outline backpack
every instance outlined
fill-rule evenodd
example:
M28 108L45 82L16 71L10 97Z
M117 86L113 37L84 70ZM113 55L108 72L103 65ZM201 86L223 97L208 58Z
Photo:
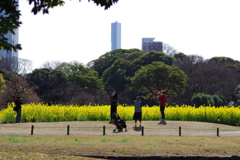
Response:
M12 108L14 109L12 110L17 111L18 110L16 106Z

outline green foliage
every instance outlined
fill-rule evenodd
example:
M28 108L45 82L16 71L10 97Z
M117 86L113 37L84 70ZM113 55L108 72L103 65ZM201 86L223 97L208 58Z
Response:
M155 61L158 61L163 62L168 65L172 65L172 63L174 59L170 56L167 55L162 52L156 51L149 51L151 52L147 52L139 57L138 57L134 60L132 62L130 66L131 73L130 76L133 76L135 72L136 71L142 67L140 66L144 66L150 64Z
M193 104L197 107L202 106L200 105L205 106L216 106L218 107L223 106L227 103L226 102L225 98L221 95L211 95L202 93L198 93L193 96L191 100Z
M240 62L238 61L228 57L213 57L209 60L212 61L224 64L235 64Z
M98 78L98 73L95 71L90 71L85 74L83 74L80 72L75 72L70 75L68 79L73 83L77 84L80 88L82 88L87 91L91 93L101 92L104 91L104 86L102 81L103 80Z
M235 89L234 93L235 97L235 105L240 105L240 83Z
M91 93L100 92L104 91L104 85L102 81L102 79L98 78L98 72L90 69L82 65L84 64L80 63L79 63L75 61L73 62L67 63L63 63L55 69L61 71L66 74L68 81L71 83L77 84L77 86Z
M122 49L117 49L115 50L114 50L110 52L108 52L101 56L97 59L90 62L91 63L91 68L92 68L98 72L100 77L102 76L104 71L110 67L111 67L114 62L119 59L125 59L126 56L132 53L133 53L137 54L135 53L141 50L135 49L128 49L130 50Z
M17 76L17 74L13 72L9 71L4 68L0 66L0 74L2 74L4 79L7 81L12 79Z
M65 84L66 84L67 79L65 74L63 72L55 70L50 71L49 69L45 68L41 69L36 69L31 73L28 74L26 78L26 79L35 89L35 90L39 97L44 98L45 100L54 102L60 100L60 97L52 96L57 93L54 93L54 91L62 87L61 86Z
M0 74L0 93L1 91L2 90L6 87L5 82L5 81L2 74Z
M132 61L141 56L144 54L146 54L146 52L145 51L141 51L137 50L137 51L129 53L129 55L128 53L124 59L128 61Z
M211 99L209 95L202 93L197 93L199 94L195 94L192 98L191 100L193 104L197 107L202 106L200 105L206 106L210 105L212 100Z
M56 70L60 71L66 74L67 78L68 81L72 83L77 84L80 88L85 90L91 93L100 92L104 91L104 85L102 81L102 79L98 78L98 73L95 71L88 68L84 67L82 63L79 63L75 61L73 62L67 63L63 63L56 68Z
M191 58L183 53L176 53L175 55L174 53L174 57L176 61L181 61L185 59L186 58Z
M212 57L210 60L210 61L215 62L221 65L225 65L224 66L234 70L236 70L240 71L240 61L238 61L228 57Z
M126 89L126 85L130 83L128 75L128 70L130 62L128 61L123 60L121 59L117 59L112 65L112 66L105 70L102 76L103 80L105 83L106 88L113 89L117 90L117 92L121 92Z
M220 106L224 106L225 105L223 99L222 100L223 96L222 98L218 95L212 95L213 102L214 106L218 106L218 107Z
M187 75L181 70L178 67L174 66L166 65L165 63L161 62L154 62L151 64L149 64L145 66L142 66L141 69L137 70L134 75L130 80L132 85L131 90L136 91L145 95L145 98L151 99L155 99L157 91L161 90L165 90L170 97L171 95L182 94L185 90L186 85L187 87Z
M56 68L57 71L60 71L64 73L64 75L65 73L67 77L76 72L80 72L79 73L81 72L81 74L86 74L89 70L88 68L84 67L84 65L83 64L76 61L72 61L74 62L67 63L65 62L61 64L57 67Z

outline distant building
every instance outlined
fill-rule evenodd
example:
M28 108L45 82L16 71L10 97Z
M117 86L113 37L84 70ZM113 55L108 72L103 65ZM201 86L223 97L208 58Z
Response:
M163 46L162 42L158 41L154 41L155 38L142 38L142 50L146 51L147 52L151 51L152 50L159 51L163 51Z
M9 50L1 50L0 48L0 57L5 58L8 60L11 66L14 65L11 63L15 63L13 62L18 60L18 51L14 51L13 49ZM16 34L14 34L10 32L9 31L6 35L5 33L5 37L7 38L8 43L12 44L13 45L17 45L18 43L18 29L17 29L13 32ZM4 17L8 15L4 14L4 12L0 12L0 16L3 16ZM17 8L19 7L17 6L16 6ZM17 1L18 3L18 0Z
M121 49L121 23L119 23L116 21L115 23L111 23L111 50L120 49Z

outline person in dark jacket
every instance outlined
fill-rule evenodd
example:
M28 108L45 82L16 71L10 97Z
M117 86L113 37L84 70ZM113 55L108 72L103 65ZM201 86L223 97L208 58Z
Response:
M17 98L15 101L16 110L17 114L16 119L16 123L20 123L21 121L21 114L22 104L23 104L21 99L22 98L18 97Z
M113 117L112 118L113 114L113 113L117 113L117 99L118 99L116 91L114 91L111 95L110 97L111 103L110 116L112 121Z

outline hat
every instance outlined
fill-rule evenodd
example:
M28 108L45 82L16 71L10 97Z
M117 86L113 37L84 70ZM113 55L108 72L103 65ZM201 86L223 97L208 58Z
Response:
M158 90L157 94L161 94L160 90L159 92Z
M166 94L166 91L164 90L160 91L165 94Z
M140 99L140 96L137 96L136 99Z

